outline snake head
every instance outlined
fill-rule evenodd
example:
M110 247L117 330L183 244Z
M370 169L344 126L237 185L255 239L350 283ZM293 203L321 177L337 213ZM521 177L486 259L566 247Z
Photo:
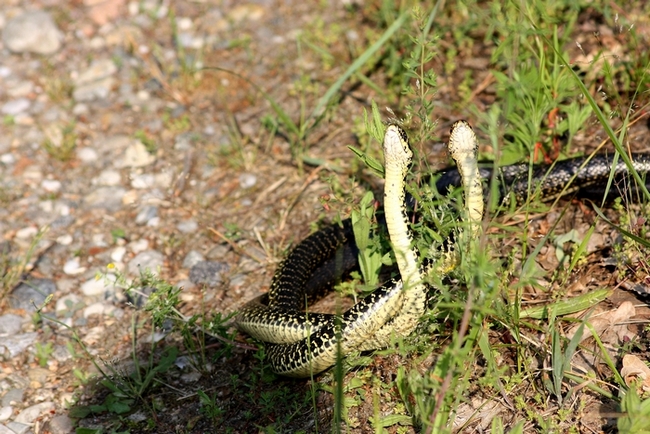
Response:
M385 160L388 161L392 161L407 162L408 165L411 162L413 155L408 142L408 137L405 131L397 125L392 124L387 127L384 138L383 145Z

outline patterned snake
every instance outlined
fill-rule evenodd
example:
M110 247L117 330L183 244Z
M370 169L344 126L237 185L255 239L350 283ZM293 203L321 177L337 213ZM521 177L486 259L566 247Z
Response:
M430 270L422 269L407 222L405 190L405 179L412 157L406 133L397 125L389 125L383 141L386 177L384 204L386 223L401 278L381 286L341 315L311 313L305 308L333 287L334 283L359 263L350 219L323 229L307 237L292 250L276 271L268 292L241 307L235 325L242 331L266 343L266 355L274 371L284 376L305 377L319 373L334 365L338 359L353 351L363 351L385 347L390 344L391 336L408 336L416 326L425 309L427 293L426 275ZM513 195L518 202L523 202L530 192L538 191L541 200L550 200L560 195L576 193L589 197L603 197L607 180L612 170L612 157L600 153L589 160L579 157L545 165L519 164L498 168L501 195ZM493 169L476 167L476 138L469 124L459 120L452 127L449 146L450 153L461 170L453 169L439 173L435 184L439 192L462 185L465 191L465 207L468 221L476 227L482 216L483 196L480 179L491 179ZM634 169L642 175L650 171L650 154L631 154ZM615 182L621 181L630 172L620 160L613 170ZM458 144L466 146L465 154L457 155L453 147ZM614 184L610 194L618 193Z

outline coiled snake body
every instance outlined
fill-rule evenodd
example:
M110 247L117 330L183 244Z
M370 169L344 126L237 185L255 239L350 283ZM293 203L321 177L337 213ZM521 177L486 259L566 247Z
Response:
M235 319L239 329L266 343L266 354L274 371L285 376L303 377L319 373L336 363L337 359L352 351L361 351L385 347L390 343L391 335L406 336L415 328L424 311L428 289L424 283L428 270L422 270L407 222L404 183L412 155L406 134L399 126L391 125L387 129L383 144L384 148L386 179L384 205L387 227L401 277L377 289L340 316L305 311L305 306L327 292L341 276L355 267L359 261L350 219L344 220L341 225L332 225L311 235L298 244L277 269L268 292L246 304ZM500 168L498 173L501 195L512 194L521 203L530 192L538 192L541 199L548 200L564 194L579 193L591 197L602 197L611 168L612 157L602 154L594 156L586 165L583 157L556 162L553 166L520 164ZM464 185L468 223L481 221L483 199L480 178L492 178L492 169L475 167L476 137L466 121L458 121L451 127L450 154L457 143L469 148L464 155L452 155L462 172L457 169L441 172L436 182L437 191L443 192L452 187ZM641 174L650 171L650 154L633 154L634 169ZM628 168L620 160L614 170L616 182L628 173ZM615 186L610 190L616 194Z

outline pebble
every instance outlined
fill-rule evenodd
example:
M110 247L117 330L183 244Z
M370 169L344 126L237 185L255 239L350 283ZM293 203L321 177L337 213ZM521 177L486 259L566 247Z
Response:
M197 231L198 229L198 224L195 220L191 219L190 219L179 222L176 227L182 233L193 233Z
M48 425L49 431L53 434L69 434L74 432L75 428L75 423L73 419L66 415L57 415L50 420Z
M115 310L114 306L106 304L105 302L97 302L90 305L84 309L83 314L84 318L89 318L90 316L97 315L103 316L104 315L110 315Z
M100 187L92 191L84 197L84 201L87 206L93 208L99 208L114 212L122 208L122 200L126 193L126 189L118 186L110 186L106 187Z
M110 257L112 261L119 263L121 263L127 251L125 246L119 246L112 250Z
M56 290L56 286L53 280L44 278L32 278L22 283L12 291L9 297L9 305L15 309L23 309L28 312L32 312L35 310L35 306L38 307L43 304L47 296L54 293Z
M88 68L78 75L74 83L76 85L83 85L97 81L117 73L117 67L113 61L109 59L99 59L92 62Z
M156 161L156 157L148 152L145 146L142 142L135 140L125 149L123 156L114 163L114 167L119 168L134 168L147 166Z
M27 434L30 430L30 425L25 424L18 422L12 421L7 424L6 427L9 431L12 434ZM0 434L2 434L2 432L0 432Z
M25 389L23 388L13 388L8 390L2 398L2 406L8 406L20 404L23 402ZM28 384L27 379L23 383Z
M4 352L3 351L3 347L8 351L11 357L15 357L20 354L24 351L30 346L34 343L39 333L33 332L28 333L18 334L5 337L0 341L0 353Z
M109 274L105 277L108 279L98 278L100 279L92 278L83 283L80 288L84 295L88 296L92 296L105 295L107 291L108 286L106 280L110 280Z
M12 335L17 333L21 330L23 321L23 317L13 314L5 314L0 316L0 336L5 335Z
M195 265L200 262L205 261L205 257L201 252L194 250L190 250L186 255L183 261L182 266L184 268L190 269Z
M10 50L18 53L27 52L31 52L44 55L55 53L61 46L61 42L62 36L49 13L42 11L32 11L17 16L7 22L3 30L2 39L6 47Z
M155 178L153 174L141 174L132 177L131 182L131 187L135 189L146 189L151 188L155 186Z
M10 406L5 406L1 408L0 409L0 422L2 422L9 419L13 413L13 408Z
M56 242L61 245L63 246L67 246L71 244L73 240L73 239L72 235L68 234L64 234L56 238Z
M96 150L92 148L86 147L81 147L77 152L77 158L83 162L87 163L96 162L99 158L99 156Z
M54 180L46 179L41 182L41 187L46 191L52 193L59 192L62 186L61 182L57 180Z
M68 275L76 275L84 273L86 271L86 267L81 267L79 258L74 258L67 261L66 262L63 267L63 272Z
M80 102L87 102L95 100L104 100L108 98L115 81L114 77L107 77L87 84L81 85L75 88L72 95L75 101Z
M149 242L145 239L141 239L132 242L127 245L132 252L137 254L146 250L149 248Z
M97 177L93 178L92 183L93 185L104 186L117 186L121 184L121 174L116 170L110 169L106 169L101 172Z
M31 239L35 236L36 236L38 232L38 228L34 226L30 226L23 228L19 229L16 233L16 238L24 240Z
M144 225L149 223L150 221L158 216L158 207L151 205L147 205L142 208L138 213L135 219L135 223L138 225Z
M229 266L226 262L210 261L200 261L190 268L189 277L191 282L198 285L203 284L209 287L217 287L223 280L223 273L229 271Z
M31 105L31 101L26 98L17 98L19 99L12 100L7 102L0 107L0 113L7 115L14 116L27 111Z
M33 423L40 415L54 410L56 405L52 402L44 402L42 403L36 404L26 408L19 413L14 420L15 422L27 424Z
M257 176L253 174L249 173L244 173L240 175L239 174L239 179L240 187L243 189L247 189L253 187L257 182Z
M130 275L139 275L142 271L148 270L154 273L157 273L159 268L162 268L164 262L164 258L163 254L155 250L146 250L136 255L127 265L127 270Z

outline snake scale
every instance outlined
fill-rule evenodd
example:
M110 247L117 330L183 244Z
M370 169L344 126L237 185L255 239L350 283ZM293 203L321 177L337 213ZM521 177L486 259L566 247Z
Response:
M364 351L388 346L392 335L406 336L415 328L424 311L428 289L424 282L428 270L422 269L407 222L405 190L405 179L412 157L406 133L397 125L389 125L383 142L386 173L384 206L387 227L401 277L378 288L341 315L308 312L307 307L327 292L344 275L358 265L358 250L355 244L350 218L327 227L307 237L294 248L277 269L268 292L243 305L236 319L236 325L242 331L266 343L266 355L274 371L285 376L306 377L326 370L351 351ZM501 196L513 195L517 202L524 202L531 192L536 192L541 200L551 200L561 195L576 194L584 197L602 198L612 169L612 155L598 154L589 159L580 157L560 161L550 165L517 164L498 168L494 178L498 181ZM480 179L493 178L493 168L476 166L476 138L469 124L459 120L452 126L449 151L460 169L466 170L469 174L454 168L435 173L437 190L444 194L447 190L463 185L465 192L467 219L471 222L481 221L483 197ZM610 197L619 193L617 186L630 173L624 163L620 160L614 168L614 184L608 193ZM631 154L634 169L642 175L650 171L650 154ZM459 143L469 148L464 155L455 155L453 147Z

